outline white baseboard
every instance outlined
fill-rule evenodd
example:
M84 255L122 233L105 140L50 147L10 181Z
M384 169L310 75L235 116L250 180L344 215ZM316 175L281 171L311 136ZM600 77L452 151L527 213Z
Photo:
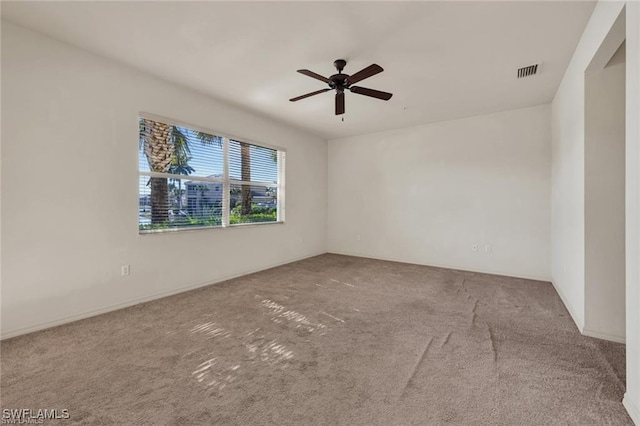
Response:
M63 317L26 327L7 331L2 333L0 340L3 340L69 323L117 310L166 297L203 287L216 284L242 276L251 274L298 261L324 254L326 252L320 252L292 259L285 261L227 276L215 280L193 284L135 299L101 308Z
M591 330L584 327L581 333L586 336L601 339L610 341L618 343L626 343L626 339L625 336L621 336L609 334Z
M622 402L633 422L638 426L640 426L640 410L628 397L626 393L625 395Z
M554 283L553 279L551 282L553 286L570 315L578 329L580 333L583 333L584 327L583 323L579 319L574 311L572 307L568 302L566 297L560 288Z
M350 253L331 250L327 253L348 256L357 257L401 263L439 268L456 270L466 272L471 272L508 277L547 282L551 281L549 277L532 276L524 274L516 274L508 272L497 271L476 269L471 269L464 267L449 265L430 263L421 263L412 261L408 261L405 259L385 257L377 256L373 256L355 253Z

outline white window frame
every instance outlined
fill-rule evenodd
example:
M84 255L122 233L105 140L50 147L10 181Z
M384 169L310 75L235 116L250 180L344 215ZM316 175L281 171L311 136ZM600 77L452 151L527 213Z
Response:
M233 136L224 132L215 131L198 126L144 112L139 112L137 117L152 120L174 126L182 127L220 137L223 141L223 178L188 175L188 179L192 181L223 183L222 208L221 226L209 226L177 227L162 229L139 230L139 234L147 234L186 231L208 229L225 229L239 227L281 224L285 223L285 177L286 149L281 147L253 141L246 138ZM229 146L231 140L277 151L277 183L256 181L245 181L229 178ZM230 224L230 193L231 185L247 185L262 186L276 188L277 192L276 205L277 218L275 222L252 222L236 224ZM168 173L139 171L139 176L184 180L187 176ZM138 165L141 163L138 157ZM137 154L140 156L140 149Z

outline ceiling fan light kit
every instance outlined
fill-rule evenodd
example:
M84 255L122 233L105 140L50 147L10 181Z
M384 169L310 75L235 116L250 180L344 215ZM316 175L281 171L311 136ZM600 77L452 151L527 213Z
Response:
M329 88L324 89L309 93L290 99L291 102L295 102L305 98L332 90L336 90L335 101L335 115L340 115L345 113L345 90L349 90L353 93L387 101L392 97L391 93L376 90L352 85L356 83L382 72L383 68L376 64L373 64L352 75L344 74L342 72L347 62L342 59L338 59L333 63L338 72L328 78L306 69L296 71L300 73L321 81L328 84Z

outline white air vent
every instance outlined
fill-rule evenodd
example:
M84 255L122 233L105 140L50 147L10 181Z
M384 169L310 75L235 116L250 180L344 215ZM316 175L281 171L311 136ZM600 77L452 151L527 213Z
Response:
M536 75L539 70L540 64L535 64L523 67L517 69L517 78L521 78L528 77L535 75Z

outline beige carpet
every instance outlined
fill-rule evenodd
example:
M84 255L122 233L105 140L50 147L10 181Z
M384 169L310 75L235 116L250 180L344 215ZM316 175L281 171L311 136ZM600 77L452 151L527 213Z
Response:
M624 391L624 346L581 337L550 283L335 255L323 255L216 285L6 341L1 343L1 408L68 409L72 419L59 423L133 425L191 424L384 425L435 424L494 425L632 425L620 402Z

